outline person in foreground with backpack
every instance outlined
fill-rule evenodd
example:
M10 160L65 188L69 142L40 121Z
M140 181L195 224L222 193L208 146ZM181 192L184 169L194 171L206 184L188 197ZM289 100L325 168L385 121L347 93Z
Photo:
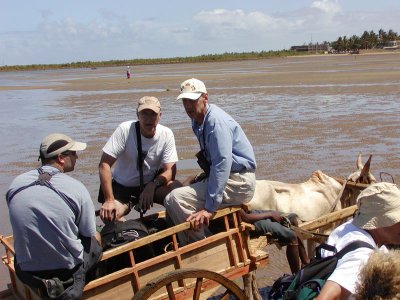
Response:
M334 246L339 251L349 244L354 241L365 241L376 249L380 249L387 252L385 245L392 244L400 244L400 189L394 184L382 182L371 185L361 192L357 199L358 210L353 219L341 225L332 232L329 237L327 243ZM349 252L339 259L336 268L329 277L316 300L335 299L347 299L355 294L359 275L362 265L366 263L370 255L374 250L367 247L360 247L355 250Z
M367 263L363 267L360 272L359 279L356 290L356 300L373 300L377 299L382 300L400 300L400 251L391 249L387 254L381 251L374 251L370 256Z
M16 274L21 281L30 286L41 290L43 299L80 299L86 281L85 276L96 264L102 256L102 249L96 229L94 205L87 189L82 183L65 174L74 170L75 164L78 158L77 152L86 149L86 143L77 142L63 134L55 133L45 137L40 146L40 159L43 164L40 168L27 172L16 177L11 184L6 196L14 239L15 259L14 263Z
M291 272L295 273L300 270L301 267L309 263L309 259L302 241L292 229L289 228L290 224L297 226L297 219L295 214L290 214L286 217L276 211L270 210L251 210L247 212L241 209L240 213L243 221L249 223L254 224L256 230L250 231L250 235L257 237L267 235L276 240L282 246L286 246L286 257L288 261ZM285 221L290 223L285 226Z

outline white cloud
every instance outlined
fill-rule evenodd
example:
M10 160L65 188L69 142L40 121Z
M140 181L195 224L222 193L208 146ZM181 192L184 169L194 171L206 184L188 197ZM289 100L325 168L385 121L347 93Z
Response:
M235 38L236 34L251 34L258 32L259 30L264 31L264 30L268 31L272 28L277 28L282 23L281 20L274 18L261 12L255 11L247 13L240 9L236 10L215 9L210 11L202 11L193 17L193 18L199 25L203 27L204 31L209 31L211 36L218 38Z
M311 5L312 8L315 8L325 13L334 15L335 14L339 13L341 11L341 7L338 1L339 0L315 0L317 1L313 1L313 3Z
M396 20L400 19L400 13L398 9L382 11L344 10L341 5L346 5L336 0L315 0L302 7L270 11L265 8L257 10L217 8L206 9L179 17L150 14L134 18L121 11L116 13L111 9L96 9L94 15L80 19L74 13L69 16L58 17L50 10L41 10L41 23L30 27L30 31L0 32L0 59L7 64L52 63L71 62L76 61L186 56L215 53L287 49L293 45L314 42L333 41L339 36L361 35L364 30L372 30L377 31L381 28L399 30Z
M191 39L195 42L196 48L191 47L190 43L183 43L181 51L186 51L187 55L193 52L203 54L209 54L229 52L235 52L271 50L276 50L290 47L290 43L283 41L288 39L289 32L295 25L293 21L280 16L277 17L261 11L253 11L247 12L240 9L233 10L223 9L215 9L211 10L203 10L193 16L193 20L190 32L185 33L185 40ZM178 35L174 37L181 42Z

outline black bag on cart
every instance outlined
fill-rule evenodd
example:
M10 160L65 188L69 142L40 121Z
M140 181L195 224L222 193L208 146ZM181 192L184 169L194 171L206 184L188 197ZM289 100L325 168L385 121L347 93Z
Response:
M102 240L103 246L103 250L108 250L108 249L117 247L122 245L139 239L149 235L148 228L139 220L128 220L124 222L112 222L108 223L102 228L101 233Z
M100 233L102 238L103 247L103 251L109 250L150 235L148 229L142 221L138 220L128 220L124 222L111 222L106 224L102 229ZM97 269L97 276L103 276L122 269L131 266L130 256L127 251L105 261L99 263ZM133 250L134 259L136 263L149 259L155 256L152 243Z

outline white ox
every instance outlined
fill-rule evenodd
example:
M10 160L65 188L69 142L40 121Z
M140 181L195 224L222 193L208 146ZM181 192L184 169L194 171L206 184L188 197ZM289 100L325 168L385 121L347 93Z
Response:
M249 203L250 209L255 210L274 210L286 213L296 213L301 221L310 221L333 211L341 209L341 203L340 198L342 189L342 185L338 181L318 170L313 173L310 179L305 182L295 184L264 180L257 180L256 189L253 198ZM376 182L375 178L369 172L372 155L363 167L360 153L357 162L358 170L349 176L348 180L356 182L367 183Z

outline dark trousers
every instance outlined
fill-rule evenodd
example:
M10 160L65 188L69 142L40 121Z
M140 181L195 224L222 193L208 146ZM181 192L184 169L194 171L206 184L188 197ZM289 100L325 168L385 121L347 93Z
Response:
M120 202L126 204L128 204L130 208L134 205L138 203L140 194L141 192L140 187L126 187L120 184L114 180L112 180L112 187L114 198ZM98 202L100 203L104 203L104 195L101 187L100 185L98 197Z
M41 291L43 299L73 300L82 298L83 289L86 283L86 275L96 264L102 258L102 248L94 237L90 238L86 237L81 237L82 243L84 248L84 252L83 256L84 262L71 269L44 270L42 271L23 271L19 266L16 258L14 263L17 277L24 283L33 288L37 288Z

